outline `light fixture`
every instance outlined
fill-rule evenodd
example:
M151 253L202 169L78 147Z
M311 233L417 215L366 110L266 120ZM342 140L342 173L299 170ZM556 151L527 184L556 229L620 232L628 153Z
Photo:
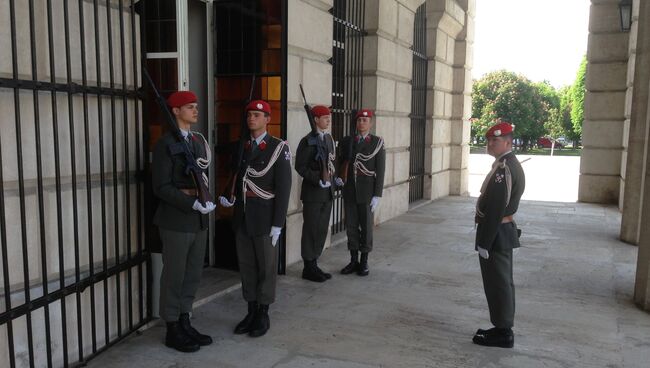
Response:
M629 32L631 28L632 20L632 0L621 0L619 3L619 9L621 29L622 32Z

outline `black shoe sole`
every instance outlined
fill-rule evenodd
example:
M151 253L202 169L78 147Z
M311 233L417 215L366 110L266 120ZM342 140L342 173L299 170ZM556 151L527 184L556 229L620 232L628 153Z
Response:
M269 329L264 329L262 330L254 330L249 332L249 336L252 337L260 337L266 334L268 330Z
M367 271L358 271L356 272L358 276L368 276L369 274L369 270Z
M324 278L320 278L304 276L303 274L302 279L304 279L309 281L321 283L326 281L328 279Z
M476 336L472 339L472 343L482 346L490 347L509 348L513 348L514 346L514 341L504 343L488 342L481 338Z
M173 345L166 342L165 345L170 348L171 348L180 352L189 353L195 352L199 350L200 348L201 347L197 345L196 347L179 347L173 346Z

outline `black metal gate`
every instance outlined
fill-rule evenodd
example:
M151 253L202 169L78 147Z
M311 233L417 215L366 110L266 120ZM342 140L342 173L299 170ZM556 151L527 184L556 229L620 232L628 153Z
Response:
M361 107L362 87L364 23L365 0L335 0L331 13L333 17L333 56L331 60L332 68L332 135L337 144L346 134L353 134L355 129L353 111ZM343 218L344 209L342 195L339 189L333 204L333 218L332 235L345 230Z
M140 82L140 22L134 8L136 0L94 0L26 1L9 0L0 6L0 41L6 40L8 48L1 51L11 56L10 62L0 62L0 244L1 251L0 296L0 367L66 366L83 363L147 322L150 318L147 287L147 255L143 248L141 171L143 162Z
M409 203L422 199L424 192L425 158L426 107L427 81L427 66L428 62L426 54L426 4L422 4L416 11L414 26L413 51L412 89L411 126L410 149L409 184Z

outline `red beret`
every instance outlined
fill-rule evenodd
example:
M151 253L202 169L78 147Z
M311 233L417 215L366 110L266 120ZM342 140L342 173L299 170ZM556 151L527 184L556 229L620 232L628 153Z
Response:
M184 105L197 102L197 96L193 92L189 91L178 91L171 94L167 99L167 103L171 108L176 107L178 108Z
M372 118L373 116L373 111L369 109L360 109L357 113L355 119L357 119L360 117L365 117Z
M320 117L328 115L331 115L331 112L329 108L325 106L319 105L315 106L311 109L313 116L315 117Z
M251 101L246 107L245 110L248 111L259 111L264 112L268 114L271 114L271 110L270 106L266 101L260 100L253 100L255 101Z
M509 134L513 132L514 128L511 124L504 122L495 125L488 129L489 130L485 133L487 138L492 137L497 137Z

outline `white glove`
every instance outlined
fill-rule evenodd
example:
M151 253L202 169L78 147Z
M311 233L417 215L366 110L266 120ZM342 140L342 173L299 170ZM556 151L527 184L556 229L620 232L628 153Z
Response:
M479 256L485 259L487 259L489 258L489 254L488 250L480 247L477 247L479 254Z
M370 203L371 212L375 213L374 212L379 205L380 201L380 197L374 196L373 196Z
M269 235L272 238L271 243L272 241L272 246L275 247L281 233L282 228L280 227L272 226L271 229L271 231Z
M340 177L336 177L335 180L336 185L340 187L344 186L344 182L343 181Z
M192 208L197 211L198 211L203 214L207 214L213 211L216 207L212 202L207 201L204 207L198 200L195 200L195 201Z
M233 202L231 202L226 198L224 196L220 196L219 198L219 202L222 207L227 207L225 208L232 207L234 204L234 199Z
M329 181L324 182L321 180L319 180L319 184L321 188L327 188L331 187L331 182Z

